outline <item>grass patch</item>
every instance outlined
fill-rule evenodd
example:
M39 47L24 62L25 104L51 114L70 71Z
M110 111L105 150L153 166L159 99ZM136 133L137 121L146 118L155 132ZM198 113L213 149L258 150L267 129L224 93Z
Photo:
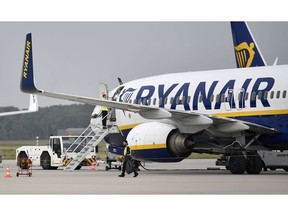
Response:
M201 153L193 153L187 158L190 159L215 159L219 158L219 155L208 154L204 153L200 154Z

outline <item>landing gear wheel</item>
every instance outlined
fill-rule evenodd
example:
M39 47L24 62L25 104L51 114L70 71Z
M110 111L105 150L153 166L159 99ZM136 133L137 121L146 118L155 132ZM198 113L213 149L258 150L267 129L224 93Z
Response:
M251 153L247 153L247 163L246 172L249 174L259 174L261 172L262 168L262 160L259 154L257 153L253 153L249 152Z
M283 167L284 171L288 172L288 168L284 168Z
M232 174L243 174L245 171L246 167L246 163L247 163L245 158L243 154L241 153L232 153L229 160L229 169Z
M29 177L33 176L32 175L32 173L29 173Z
M105 170L108 171L109 169L108 165L107 167L106 165Z

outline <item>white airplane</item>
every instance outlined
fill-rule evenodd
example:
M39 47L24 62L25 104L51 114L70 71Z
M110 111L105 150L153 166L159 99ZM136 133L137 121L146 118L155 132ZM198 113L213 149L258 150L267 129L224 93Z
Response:
M0 117L3 116L16 115L21 114L25 114L35 112L39 111L38 110L38 100L36 95L32 95L31 93L30 97L30 101L28 110L17 111L5 112L0 113Z
M116 120L113 124L117 125L122 133L109 135L106 140L115 146L120 146L123 140L127 139L131 149L132 157L138 160L161 162L175 162L180 161L189 156L192 152L216 154L224 154L230 156L229 165L230 172L234 174L243 174L245 171L250 174L259 174L262 169L262 161L256 150L261 149L288 149L288 126L287 86L285 81L287 76L288 65L232 69L195 72L176 73L143 78L125 83L108 93L111 100L106 100L39 90L35 87L33 71L32 54L32 40L30 32L26 37L24 63L20 87L23 92L95 105L100 106L106 106L116 110Z

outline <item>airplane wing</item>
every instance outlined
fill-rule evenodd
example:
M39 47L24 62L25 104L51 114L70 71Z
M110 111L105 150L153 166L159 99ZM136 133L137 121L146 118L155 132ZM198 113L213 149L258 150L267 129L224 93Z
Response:
M0 117L2 116L6 116L13 115L22 114L34 112L38 111L38 100L36 95L32 95L31 93L30 97L30 101L28 110L19 111L15 111L7 112L0 113Z
M172 110L156 107L151 107L147 105L126 103L79 96L46 91L37 89L34 80L32 56L32 42L31 33L26 35L26 40L24 58L23 68L20 87L23 92L32 94L36 94L53 98L61 99L95 105L104 106L117 109L139 113L143 118L150 119L159 119L170 122L173 124L178 125L181 131L187 133L194 133L201 130L206 129L209 127L213 127L220 131L231 132L249 130L251 130L257 133L276 133L274 129L251 123L245 122L230 118L201 114L201 113Z

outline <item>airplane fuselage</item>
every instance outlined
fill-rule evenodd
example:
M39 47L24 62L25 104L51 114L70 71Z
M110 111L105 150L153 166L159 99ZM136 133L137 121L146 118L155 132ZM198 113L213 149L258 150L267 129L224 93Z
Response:
M117 101L133 104L141 104L154 107L159 107L171 110L179 110L187 112L194 112L209 115L234 118L274 128L279 132L276 136L266 136L266 142L272 144L288 145L288 103L287 86L286 82L288 67L287 65L273 67L263 67L242 69L241 72L237 69L218 70L214 71L192 72L168 74L145 78L125 83L123 88L118 96ZM148 121L135 113L121 110L117 110L117 123L119 127L125 135L136 125Z

